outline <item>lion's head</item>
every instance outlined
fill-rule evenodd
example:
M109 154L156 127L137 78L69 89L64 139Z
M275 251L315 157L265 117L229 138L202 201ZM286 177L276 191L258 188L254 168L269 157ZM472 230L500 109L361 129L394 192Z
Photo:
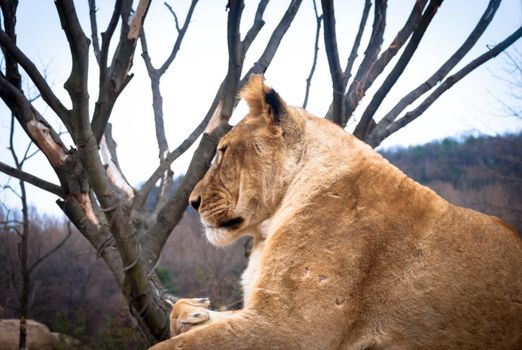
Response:
M299 109L288 107L275 91L264 84L262 75L253 75L241 93L249 107L249 114L222 138L217 147L217 157L205 176L195 187L190 197L190 204L198 211L205 226L208 240L215 245L228 245L241 236L254 234L258 226L273 213L281 199L285 189L287 176L295 165L299 156L295 147L304 128L304 120Z

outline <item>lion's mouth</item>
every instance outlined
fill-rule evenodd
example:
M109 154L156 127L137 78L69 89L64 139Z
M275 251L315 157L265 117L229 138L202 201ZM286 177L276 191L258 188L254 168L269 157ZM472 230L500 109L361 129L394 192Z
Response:
M243 223L244 219L241 217L238 217L234 218L222 221L223 222L218 223L217 227L219 228L232 229L237 229Z

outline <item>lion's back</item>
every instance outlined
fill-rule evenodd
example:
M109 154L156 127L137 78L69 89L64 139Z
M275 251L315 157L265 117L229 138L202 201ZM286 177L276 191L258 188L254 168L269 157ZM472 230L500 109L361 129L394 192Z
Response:
M409 255L400 257L408 261L400 271L391 271L392 278L387 286L379 285L380 292L386 294L380 301L381 306L375 305L370 308L375 314L374 323L384 324L382 345L401 344L400 348L419 348L440 349L451 348L470 349L477 348L500 349L513 349L522 348L522 239L499 219L468 209L450 205L444 216L438 219L435 226L415 244Z

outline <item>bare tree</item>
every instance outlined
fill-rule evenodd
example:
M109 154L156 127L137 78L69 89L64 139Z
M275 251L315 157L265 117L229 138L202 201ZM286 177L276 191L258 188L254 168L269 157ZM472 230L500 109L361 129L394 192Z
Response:
M70 225L68 233L63 240L47 252L31 262L28 251L29 241L31 234L28 202L28 198L24 179L22 177L19 181L19 192L10 185L5 185L3 189L9 189L20 199L22 216L20 221L16 215L10 216L8 210L5 220L1 222L5 230L14 232L19 236L20 240L18 246L19 271L21 283L19 299L20 306L19 315L19 350L25 350L27 347L27 322L30 304L29 299L33 285L32 276L34 271L38 266L59 249L62 247L71 234ZM16 168L7 169L7 172L22 172L23 167L26 162L40 151L32 149L33 143L29 142L21 158L17 153L14 145L15 125L15 117L13 114L11 118L9 138L9 150ZM32 98L32 102L37 98Z
M302 0L291 0L266 43L259 43L258 35L265 23L263 17L269 0L259 0L253 21L242 38L241 30L244 0L228 0L227 5L227 33L228 67L205 116L188 137L173 150L166 141L162 107L161 78L175 60L198 4L197 0L192 0L183 22L169 4L166 8L172 15L177 34L169 56L158 68L153 64L143 27L151 0L139 0L134 11L132 0L116 0L109 23L104 31L99 34L95 0L89 0L90 40L81 26L73 0L56 0L55 5L68 43L73 64L71 73L65 84L71 103L71 108L58 98L34 63L16 44L16 0L0 0L4 20L0 36L0 43L5 61L5 71L0 76L0 96L34 144L43 152L58 177L60 184L53 184L25 172L0 163L0 170L57 195L60 208L98 252L110 269L126 298L130 309L150 344L168 336L168 306L163 299L164 293L153 273L164 244L186 209L188 197L193 187L206 171L213 156L218 139L231 128L228 122L238 102L238 92L252 73L263 73L267 70L301 5ZM333 84L332 105L326 117L344 127L369 88L384 72L388 73L359 120L355 135L375 146L392 133L416 118L444 92L474 69L498 54L522 35L520 29L454 74L445 78L476 42L493 18L501 0L491 0L481 19L462 47L422 85L400 100L395 109L379 120L376 115L381 103L408 65L442 0L413 0L412 11L388 48L381 51L386 25L387 0L375 0L372 31L363 58L354 72L355 62L372 6L371 0L365 0L359 28L345 68L341 67L337 43L333 0L322 0L322 16L315 10L317 39L323 23L324 42ZM153 114L159 151L158 167L138 190L131 186L120 168L109 120L119 96L132 79L131 70L138 40L141 44L142 55L151 83ZM25 95L20 85L20 66L36 87L45 103L58 117L71 136L74 148L67 148L59 135ZM173 192L171 164L202 136L187 172ZM93 112L89 108L89 50L91 42L99 72L99 90ZM245 67L245 59L254 40L265 48L251 67ZM404 109L440 82L439 86L414 110L399 118ZM391 70L386 70L395 56L401 54ZM152 190L159 187L160 196L151 196ZM312 64L307 91L316 65ZM316 38L315 56L319 46ZM146 205L147 201L155 202L150 206Z

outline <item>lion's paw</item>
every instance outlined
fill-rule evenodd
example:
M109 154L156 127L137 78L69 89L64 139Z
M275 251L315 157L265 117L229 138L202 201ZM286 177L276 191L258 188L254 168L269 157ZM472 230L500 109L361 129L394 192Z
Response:
M188 331L195 326L206 323L210 318L208 307L211 301L207 298L195 298L191 299L183 298L177 301L173 306L170 317L170 329L172 337Z

